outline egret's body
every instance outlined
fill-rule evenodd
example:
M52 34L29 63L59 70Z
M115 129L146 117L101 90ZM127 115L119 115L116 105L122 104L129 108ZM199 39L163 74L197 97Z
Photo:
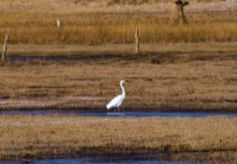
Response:
M123 102L126 96L125 89L123 85L123 84L125 81L126 80L122 80L120 81L120 85L122 92L123 93L119 95L114 98L107 104L106 108L109 110L112 108L113 108L117 107L119 111L119 108Z

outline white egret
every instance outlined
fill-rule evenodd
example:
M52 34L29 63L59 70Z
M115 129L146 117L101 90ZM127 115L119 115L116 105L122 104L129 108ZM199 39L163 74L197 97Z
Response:
M120 82L120 86L122 91L122 94L119 95L112 99L106 106L106 107L109 111L112 107L113 108L117 107L118 111L120 110L119 108L121 104L122 104L124 100L126 95L124 85L123 87L123 82L124 84L125 80L121 80Z

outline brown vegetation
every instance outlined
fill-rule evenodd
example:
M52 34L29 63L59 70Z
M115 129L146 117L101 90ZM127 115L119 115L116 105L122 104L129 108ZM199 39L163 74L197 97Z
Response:
M140 14L141 18L135 14L127 14L117 17L116 14L101 14L99 17L94 14L87 14L83 15L70 15L62 18L62 28L57 30L55 16L40 15L45 18L30 18L24 21L15 20L9 17L1 19L0 34L0 41L2 42L6 31L9 30L10 40L9 38L9 43L16 44L71 44L80 44L89 45L115 43L125 44L134 42L134 33L137 26L140 32L141 43L173 42L202 42L219 41L217 42L233 41L237 41L237 25L236 21L227 21L223 22L219 21L198 21L194 22L192 21L187 25L180 24L175 26L167 22L167 20L160 20L156 17L151 15L146 18ZM110 16L112 18L105 19Z
M140 31L141 43L174 42L205 42L216 41L220 42L227 41L237 41L237 29L236 16L237 10L234 8L230 10L219 11L219 10L196 11L192 8L187 11L187 18L189 22L189 25L184 25L180 24L175 26L169 22L172 8L169 3L162 6L158 6L155 11L150 11L149 8L144 11L140 11L133 6L130 6L131 10L124 7L118 9L109 7L90 9L90 7L85 7L85 9L78 9L78 7L73 7L64 2L57 3L53 1L47 4L45 0L37 2L22 2L22 4L18 4L16 0L11 3L16 9L12 10L14 7L6 6L11 2L1 2L3 7L2 12L0 15L0 41L2 41L7 30L9 32L10 38L8 43L19 44L59 44L81 44L88 45L115 43L134 43L134 32L137 26ZM62 25L62 29L57 29L56 22L57 19L61 20ZM41 6L40 10L38 12L38 6ZM7 7L9 10L4 11ZM51 9L46 10L50 6Z
M0 159L26 157L40 157L54 155L72 155L97 152L112 153L126 153L130 152L137 153L156 152L154 153L165 152L184 152L223 151L237 150L237 141L236 137L237 133L237 122L236 118L213 117L214 118L138 118L106 118L69 116L65 117L61 116L0 116Z
M175 26L169 23L170 9L170 3L157 3L150 5L132 6L120 6L114 5L101 7L102 3L95 5L76 5L70 1L59 0L51 1L41 0L37 1L0 1L0 40L1 44L7 31L9 32L8 63L1 64L0 71L0 109L32 107L37 108L94 108L104 108L105 103L113 96L119 93L118 80L127 79L132 82L126 85L128 92L127 100L124 105L125 108L148 108L168 110L193 110L235 110L237 105L236 96L236 53L237 29L235 4L226 10L213 7L208 11L205 5L196 11L195 4L190 4L187 9L188 25L177 24ZM134 55L134 33L137 26L139 28L140 44L139 55ZM62 22L61 28L57 28L56 23L57 18Z

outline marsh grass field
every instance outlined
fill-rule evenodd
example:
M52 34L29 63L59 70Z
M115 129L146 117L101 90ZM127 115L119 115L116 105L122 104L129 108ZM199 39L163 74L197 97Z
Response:
M236 108L236 92L237 88L236 81L236 43L210 43L206 45L202 43L178 43L176 44L153 44L143 45L143 51L139 54L130 53L133 51L133 45L104 45L104 47L98 46L52 46L45 49L43 45L35 46L15 45L9 46L9 52L13 56L9 56L9 60L15 60L2 65L0 70L1 74L1 88L0 93L2 97L1 105L1 109L45 108L96 109L104 109L105 104L111 97L119 93L118 81L122 79L126 79L130 82L126 84L128 94L127 99L124 104L124 109L153 109L166 111L171 110L179 111L183 110L196 111L206 111L210 110L215 111L234 111ZM25 47L23 51L18 47ZM32 58L32 53L37 58Z
M10 2L4 1L1 2L0 42L4 38L3 35L7 32L10 34L9 43L16 44L62 44L66 45L70 44L87 45L120 44L134 43L134 37L135 27L139 28L141 40L141 43L180 42L229 42L237 40L237 32L236 3L222 2L218 2L219 5L204 3L191 3L187 10L187 18L189 23L185 25L181 24L174 25L170 20L172 16L172 10L173 6L171 2L164 2L156 4L151 3L146 3L146 5L128 5L122 6L118 4L105 6L97 1L92 1L95 5L76 5L71 1L57 0L49 2L42 0L35 2L30 0L21 2L16 0ZM61 28L57 29L56 22L58 18L61 22Z
M237 122L236 118L215 117L209 118L131 118L133 117L121 118L83 117L73 116L21 116L0 116L0 142L1 146L0 151L0 159L19 158L38 158L64 155L73 156L89 153L113 154L132 153L149 153L153 152L158 153L205 152L220 152L227 151L235 153L237 148L237 142L236 138L237 132ZM228 162L232 162L236 161L236 155L229 159L228 153L222 157L218 156L218 153L213 153L207 160L212 160L222 158Z

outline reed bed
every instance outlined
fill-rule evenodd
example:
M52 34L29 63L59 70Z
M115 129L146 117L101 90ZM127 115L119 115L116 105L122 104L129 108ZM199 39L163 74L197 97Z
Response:
M215 41L220 42L233 41L237 41L237 35L236 10L233 10L197 12L188 11L187 14L188 24L173 24L170 20L171 10L159 11L163 7L159 7L156 11L137 11L134 9L131 11L112 11L108 10L102 11L96 10L92 12L72 10L73 11L59 10L53 7L52 11L34 11L12 11L10 10L2 13L0 17L0 42L2 42L6 32L8 32L10 36L9 43L16 44L70 44L78 44L89 45L115 43L118 44L134 43L134 35L136 27L139 28L141 39L141 43L179 42L208 42ZM57 28L56 23L57 18L61 21L62 25L60 28ZM41 2L41 6L45 3Z
M9 28L9 32L10 38L9 43L16 44L53 44L57 43L64 44L82 44L86 45L105 44L111 43L118 44L125 44L134 42L134 35L136 27L138 27L140 32L141 43L173 42L211 42L215 41L220 42L233 41L237 41L237 23L229 23L221 22L223 23L213 23L191 23L187 25L179 25L175 26L170 24L161 23L139 24L141 23L133 24L103 24L101 23L93 25L66 25L61 28L63 29L56 29L56 27L42 25L41 27L37 26L31 26L29 30L24 26L19 26L16 28ZM0 34L1 42L6 29L0 29Z
M54 21L44 20L40 22L25 22L8 25L7 23L0 28L0 42L2 42L6 31L9 31L10 37L9 43L16 44L54 44L58 43L63 44L82 44L86 45L105 44L111 43L120 44L134 43L134 35L136 27L138 27L140 32L141 43L174 42L211 42L215 41L220 42L233 41L237 41L237 35L236 22L200 22L190 23L186 25L179 24L175 25L162 21L152 22L146 21L142 22L139 20L130 21L126 20L120 20L117 22L110 21L106 22L100 21L81 23L83 22L63 22L62 29L57 29Z

